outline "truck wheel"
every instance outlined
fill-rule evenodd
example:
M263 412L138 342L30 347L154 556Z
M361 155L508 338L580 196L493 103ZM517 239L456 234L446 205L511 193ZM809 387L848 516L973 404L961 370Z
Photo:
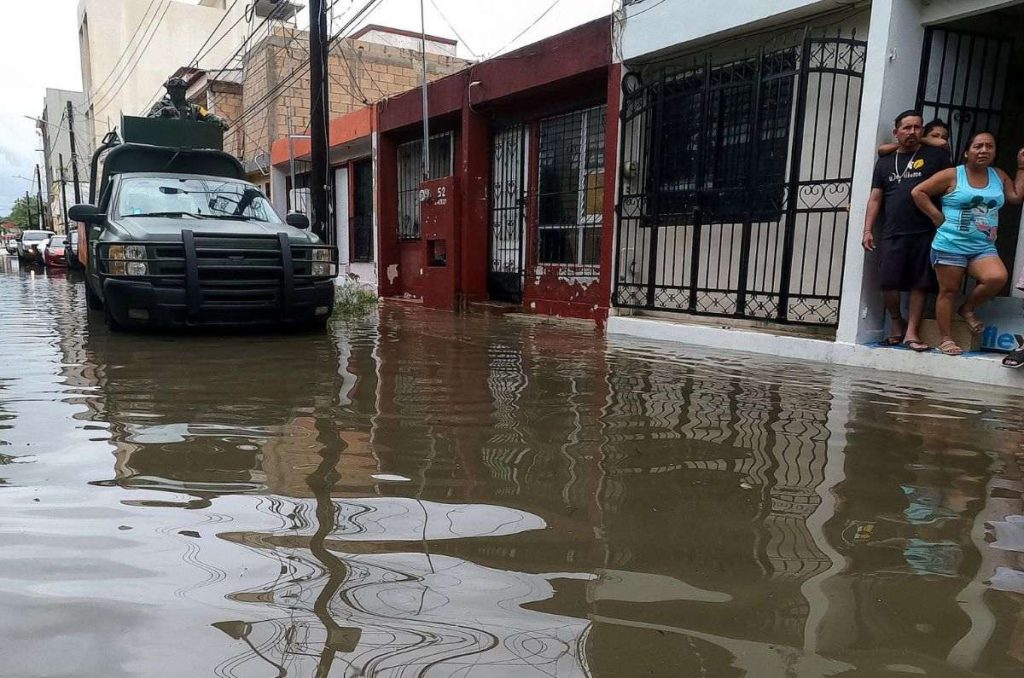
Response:
M112 315L108 306L104 306L104 320L107 327L110 332L121 332L124 328Z
M103 302L93 291L90 283L87 278L85 281L86 298L89 310L103 310L104 306Z

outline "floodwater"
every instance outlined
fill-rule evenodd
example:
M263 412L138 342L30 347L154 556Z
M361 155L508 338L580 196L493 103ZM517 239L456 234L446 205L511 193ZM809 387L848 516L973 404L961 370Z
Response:
M328 335L160 337L109 334L98 317L86 317L82 284L64 275L20 270L7 258L0 289L0 676L725 676L1024 676L1024 521L1021 501L1024 406L1018 393L603 337L588 327L491 316L461 316L387 303L368 319L335 322Z

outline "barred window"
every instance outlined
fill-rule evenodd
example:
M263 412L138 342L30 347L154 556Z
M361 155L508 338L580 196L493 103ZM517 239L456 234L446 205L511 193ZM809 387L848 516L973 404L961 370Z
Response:
M745 193L753 178L760 187L759 204L753 205L752 218L756 221L775 221L779 219L787 165L798 49L788 48L764 56L713 67L710 74L701 69L676 74L665 82L661 133L653 141L660 166L660 213L681 215L682 223L688 223L700 192L700 207L719 221L741 220L748 207L747 201L737 199L736 192Z
M594 268L588 273L595 273L600 259L600 241L604 197L605 105L544 119L540 122L538 208L538 262L542 264L571 264Z
M414 239L420 237L420 204L418 195L422 174L422 140L418 139L397 146L398 195L398 234L401 239ZM429 179L438 179L452 174L453 158L452 134L448 131L431 136L429 144L430 165L428 175Z

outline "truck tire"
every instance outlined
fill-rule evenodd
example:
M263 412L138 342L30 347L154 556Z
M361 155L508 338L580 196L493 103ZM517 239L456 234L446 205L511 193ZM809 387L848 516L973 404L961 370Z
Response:
M103 310L104 306L103 302L93 291L87 276L85 283L86 297L88 308L92 310Z
M104 312L104 321L109 331L113 333L122 332L124 329L122 325L112 316L109 306L105 306L103 310Z

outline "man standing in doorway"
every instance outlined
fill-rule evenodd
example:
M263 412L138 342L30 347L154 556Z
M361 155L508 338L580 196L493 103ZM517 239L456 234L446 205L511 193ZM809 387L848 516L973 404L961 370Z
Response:
M917 208L911 196L912 189L938 172L951 166L948 150L921 144L923 121L921 112L911 110L900 114L895 121L894 135L899 150L879 158L874 171L871 194L868 202L862 244L867 251L875 251L877 241L880 252L881 287L887 312L891 322L889 335L883 343L890 346L903 345L915 351L927 351L930 347L920 341L919 326L928 292L936 290L934 274L930 265L929 256L935 228L930 219ZM900 293L904 291L910 291L909 315L905 320L902 315ZM881 223L880 243L876 240L874 228Z

